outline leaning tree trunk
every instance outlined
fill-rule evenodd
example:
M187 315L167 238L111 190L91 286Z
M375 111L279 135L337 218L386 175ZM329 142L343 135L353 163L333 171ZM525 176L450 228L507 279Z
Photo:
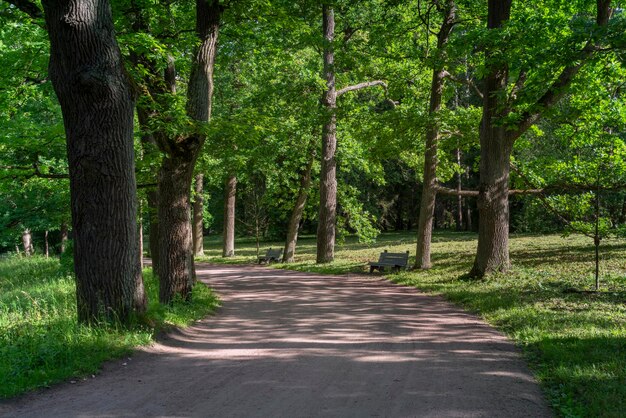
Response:
M488 70L485 80L483 103L483 111L479 135L481 151L479 173L480 177L478 198L479 222L478 228L479 232L477 253L470 276L479 277L494 271L506 271L509 267L509 249L508 245L509 225L509 210L508 201L510 158L514 141L507 134L507 128L500 122L506 111L503 99L508 79L508 64L497 59ZM512 0L489 0L488 29L500 28L503 23L509 19ZM488 62L493 54L487 50L486 61Z
M231 175L226 179L225 186L224 204L223 247L222 257L233 257L235 254L235 217L237 179L235 175Z
M312 156L305 170L302 175L300 187L297 199L289 221L286 241L283 253L283 257L282 261L285 263L290 263L294 261L294 258L300 222L305 208L311 182L311 174L314 157Z
M429 121L426 130L424 165L424 177L418 225L415 268L427 269L431 267L430 252L436 196L437 179L436 175L437 163L437 153L439 137L439 124L437 120L441 107L444 83L446 73L443 63L434 69L432 77L429 108ZM441 54L445 56L444 48L447 43L454 24L456 9L454 1L449 0L446 5L444 17L438 36L437 47Z
M200 256L204 255L203 240L203 174L197 174L195 177L195 193L193 207L193 225L192 229L193 249L194 256Z
M336 171L336 159L335 155L337 143L336 134L336 94L333 44L335 23L333 9L327 5L323 5L323 31L325 43L324 50L324 71L327 89L322 99L326 121L322 130L322 152L320 178L320 202L317 235L317 263L327 263L333 261L336 229L337 190Z
M133 132L133 101L130 85L124 72L121 54L116 42L109 2L105 0L44 0L45 18L51 44L49 73L62 110L66 135L69 167L78 317L80 322L96 322L102 319L128 322L134 307L136 283L142 277L137 265L136 189L134 167Z
M204 134L196 133L182 139L172 137L162 148L169 150L163 159L159 180L159 237L160 243L159 258L160 302L169 304L177 295L186 300L190 300L192 287L195 280L195 271L193 261L190 192L194 167L205 140ZM213 73L220 19L223 8L219 0L196 0L196 30L200 43L193 60L188 84L186 110L190 119L202 123L209 122L211 112L213 89Z
M60 231L60 236L61 234L60 241L60 252L62 255L65 251L68 239L69 232L68 231L68 226L66 222L62 222L61 224Z

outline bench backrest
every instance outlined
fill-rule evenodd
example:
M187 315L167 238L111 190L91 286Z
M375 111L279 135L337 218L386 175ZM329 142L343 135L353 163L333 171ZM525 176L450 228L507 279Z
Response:
M397 265L405 266L408 264L409 252L407 251L403 253L391 253L386 251L380 254L379 263L393 263Z
M280 249L275 249L269 248L271 249L268 249L265 257L268 258L279 258L282 256L282 252L283 250L279 248Z

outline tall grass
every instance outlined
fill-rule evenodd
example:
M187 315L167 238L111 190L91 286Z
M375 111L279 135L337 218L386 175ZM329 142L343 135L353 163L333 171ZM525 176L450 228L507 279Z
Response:
M493 275L483 280L469 280L464 277L471 267L477 244L475 235L462 233L437 233L433 238L432 250L433 268L427 271L410 271L388 276L390 280L435 294L440 294L478 314L505 333L522 348L554 411L561 417L626 417L626 244L623 240L604 241L601 247L601 292L593 292L594 281L593 242L584 236L524 235L512 236L510 242L513 267L509 273ZM376 244L366 245L350 240L337 248L336 261L325 265L315 264L315 241L311 238L299 240L296 263L277 267L325 273L365 272L367 260L376 260L380 251L402 252L408 250L415 255L415 239L413 234L392 233L382 235ZM237 244L238 262L254 262L254 248L250 243ZM208 241L210 261L220 261L218 244ZM276 242L264 244L263 249L282 245Z
M77 322L74 278L62 269L58 260L53 258L34 257L24 258L14 256L0 258L0 397L7 398L38 387L44 387L71 377L79 377L95 373L105 360L128 354L135 346L149 344L158 330L171 325L183 326L211 312L217 305L217 299L206 286L199 284L193 289L193 303L179 302L167 307L158 304L158 283L148 270L144 271L146 289L150 302L147 317L151 327L141 323L127 328L110 325L100 327L80 326Z

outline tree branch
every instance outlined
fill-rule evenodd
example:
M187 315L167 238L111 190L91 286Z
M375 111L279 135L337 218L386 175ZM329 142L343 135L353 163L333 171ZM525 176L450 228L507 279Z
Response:
M566 89L582 67L600 48L598 39L590 39L580 52L578 57L569 65L565 67L543 95L538 99L534 106L523 114L516 128L510 135L510 139L513 141L517 139L541 118L544 109L551 107L559 101L566 93ZM599 26L606 26L612 13L611 5L611 0L597 0L597 11L596 24Z
M481 99L483 98L483 94L473 81L469 79L459 78L444 70L444 74L443 75L444 77L449 79L454 82L461 84L466 85L472 88L475 92Z
M346 87L341 89L337 90L336 95L338 97L348 92L357 90L378 85L381 85L386 93L387 89L387 85L384 81L380 80L374 80L376 81L365 82Z
M16 8L30 16L33 19L39 19L44 17L43 12L35 2L30 0L4 0L8 3L16 7Z

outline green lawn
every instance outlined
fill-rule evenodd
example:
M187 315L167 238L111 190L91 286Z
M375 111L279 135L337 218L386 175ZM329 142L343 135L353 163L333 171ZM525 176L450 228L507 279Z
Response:
M581 236L562 237L557 235L521 235L511 237L511 255L513 266L511 273L495 275L480 281L467 280L463 276L471 267L476 246L476 235L462 233L436 233L433 240L433 268L428 271L411 271L388 276L391 280L429 292L442 295L476 313L504 332L521 347L557 414L569 417L617 417L626 415L626 242L616 240L603 242L601 249L602 292L579 292L593 289L593 249L591 240ZM296 263L280 267L324 273L364 272L367 260L375 260L383 249L397 252L409 250L415 256L415 239L413 234L392 233L382 235L376 244L364 245L350 239L336 249L336 261L328 265L315 265L315 243L313 237L304 237L299 243ZM255 262L256 251L253 241L237 241L236 257L226 262ZM206 261L223 262L218 238L209 238L207 242ZM263 243L262 251L269 247L282 247L282 242Z
M57 259L40 257L22 258L14 256L0 259L0 398L11 397L35 388L44 387L68 378L83 378L97 372L102 363L106 360L126 355L136 346L150 343L158 331L169 326L183 326L210 313L217 306L218 300L204 284L197 284L194 290L192 303L176 303L169 308L158 304L158 284L149 271L144 271L144 277L150 303L146 321L150 326L139 324L129 329L110 326L100 328L78 325L76 315L75 286L73 278L64 272Z

